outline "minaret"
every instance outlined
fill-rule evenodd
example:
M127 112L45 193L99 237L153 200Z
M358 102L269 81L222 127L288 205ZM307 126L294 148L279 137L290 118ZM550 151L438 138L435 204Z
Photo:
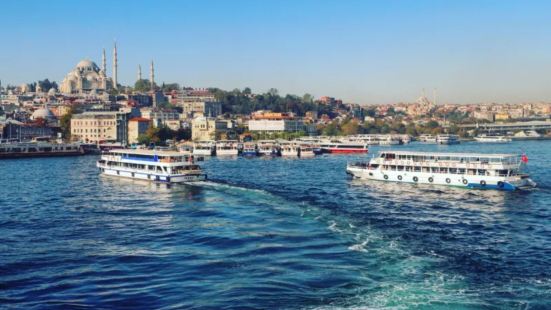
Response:
M118 82L117 79L117 64L118 66L117 59L117 51L116 40L114 44L113 55L113 88L116 89L117 89Z
M152 59L150 67L150 76L151 90L154 91L155 89L154 71L154 63Z
M141 65L138 65L138 69L137 80L138 81L142 80L142 76Z
M104 47L102 54L102 70L105 75L106 75L106 54L105 49Z

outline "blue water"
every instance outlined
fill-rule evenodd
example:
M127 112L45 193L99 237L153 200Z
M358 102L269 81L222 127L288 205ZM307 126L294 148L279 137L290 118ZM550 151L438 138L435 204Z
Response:
M551 142L535 141L493 145L467 143L455 146L413 145L394 147L401 149L528 153L529 169L539 188L529 192L482 191L420 185L349 180L345 173L346 162L365 158L369 156L322 156L311 159L209 159L202 163L211 180L194 186L178 185L172 187L98 176L94 156L0 161L0 308L42 309L47 308L84 308L181 309L255 308L316 309L350 308L421 309L543 309L551 307L551 169Z

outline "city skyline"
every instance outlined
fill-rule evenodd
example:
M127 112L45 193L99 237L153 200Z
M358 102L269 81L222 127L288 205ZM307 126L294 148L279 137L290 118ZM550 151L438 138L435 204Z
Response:
M94 8L62 0L47 4L32 0L28 10L22 11L16 2L4 3L5 13L0 22L1 29L11 29L2 36L7 48L0 50L0 77L2 85L27 83L46 78L60 83L67 72L82 59L87 58L100 64L103 48L110 50L115 39L118 47L118 81L124 85L134 85L137 66L155 62L157 83L172 82L195 87L216 87L227 89L250 87L257 93L276 87L282 93L302 94L310 93L317 97L328 95L361 104L376 104L414 101L424 88L432 98L432 89L438 89L438 103L519 102L551 100L551 92L547 76L551 69L551 43L544 41L551 31L544 14L551 6L545 2L488 1L439 4L435 1L368 3L357 1L339 3L326 1L270 2L237 1L229 3L218 1L180 3L169 1L157 3L146 1L109 3L101 0ZM315 5L315 14L308 13Z

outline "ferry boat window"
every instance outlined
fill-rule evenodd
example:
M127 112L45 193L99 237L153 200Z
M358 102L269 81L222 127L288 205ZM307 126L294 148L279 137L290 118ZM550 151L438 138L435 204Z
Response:
M430 168L428 167L422 167L422 171L425 172L430 172Z
M380 156L380 158L385 158L386 154L384 153L383 152Z
M465 174L465 169L463 168L458 168L458 174Z
M448 169L446 168L440 168L440 173L442 173L446 174Z
M391 168L392 171L396 171L397 169L398 168L394 165L392 165Z
M440 168L435 167L431 167L431 172L434 173L438 173L439 169Z
M397 170L400 171L404 171L404 166L397 166Z
M421 167L416 166L415 168L414 166L414 171L416 172L420 172L421 171Z
M468 170L467 174L470 175L476 175L476 169L468 169Z
M486 175L486 170L483 169L479 169L478 171L478 175Z

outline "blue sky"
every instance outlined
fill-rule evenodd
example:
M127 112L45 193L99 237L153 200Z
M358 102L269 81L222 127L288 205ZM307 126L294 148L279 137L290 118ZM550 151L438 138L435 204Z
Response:
M174 82L193 87L219 87L225 89L251 87L256 93L275 87L282 93L328 95L359 103L387 103L416 100L424 87L429 94L436 87L440 102L457 103L551 101L551 1L393 1L326 1L246 0L216 1L69 1L63 0L41 1L13 1L0 2L0 78L3 84L17 84L47 78L58 81L83 58L90 58L100 65L102 48L107 48L109 75L113 40L117 39L119 50L119 80L124 84L134 84L138 64L142 65L143 74L147 76L151 59L156 63L156 81Z

